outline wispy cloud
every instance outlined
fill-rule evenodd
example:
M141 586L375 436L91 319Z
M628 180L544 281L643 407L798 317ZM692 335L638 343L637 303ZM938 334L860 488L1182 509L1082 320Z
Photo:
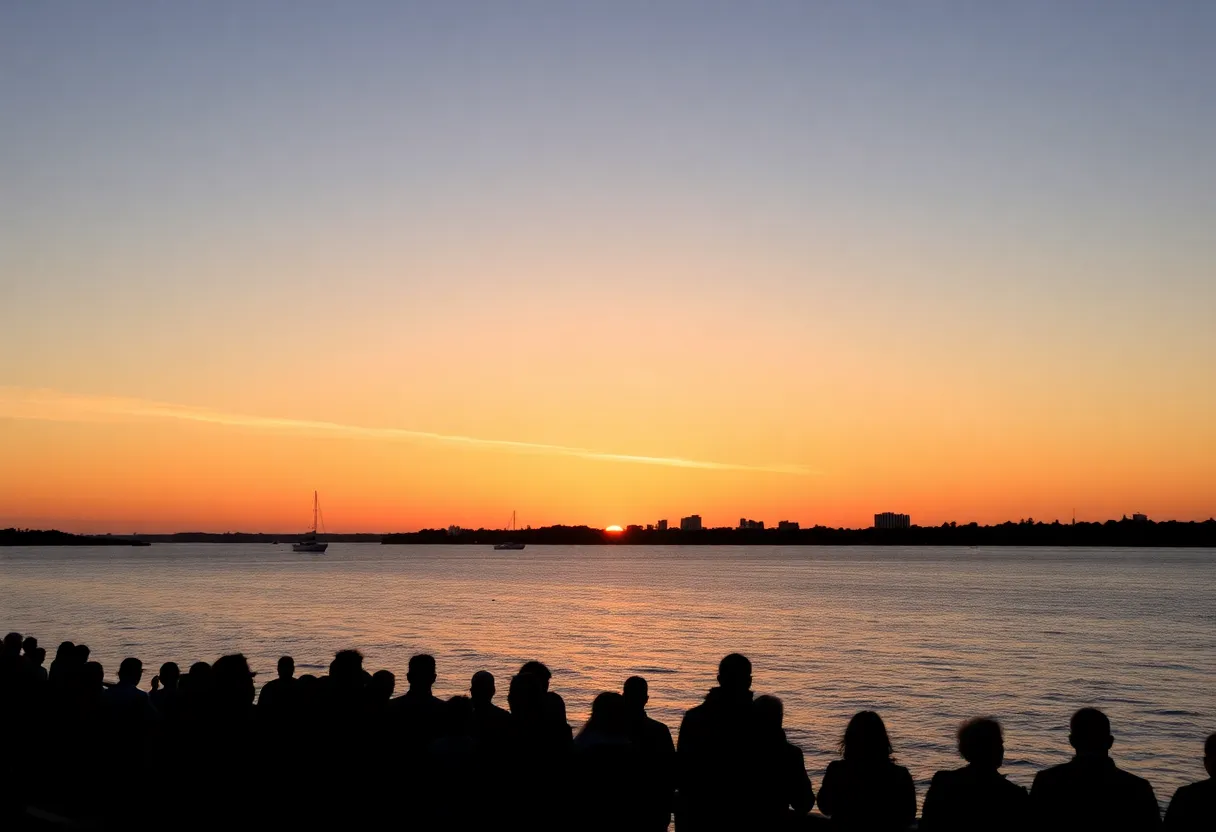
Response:
M814 472L802 466L732 463L672 457L625 454L561 445L447 434L392 427L372 427L331 422L243 414L130 398L81 395L51 390L0 386L0 418L31 420L85 422L123 420L171 420L267 431L385 441L435 443L519 453L558 455L600 461L719 471L755 472L804 476Z

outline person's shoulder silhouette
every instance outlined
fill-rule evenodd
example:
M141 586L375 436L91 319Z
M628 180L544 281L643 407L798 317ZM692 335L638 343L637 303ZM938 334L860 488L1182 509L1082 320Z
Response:
M1015 832L1027 828L1029 798L1027 790L1007 780L999 771L1004 759L1004 740L1000 723L991 718L976 718L964 723L958 731L958 751L968 765L960 769L939 771L934 776L924 802L920 824L921 830L964 832L975 829Z
M835 828L846 830L866 830L870 832L906 829L916 816L915 786L908 770L892 761L893 749L885 724L879 715L872 711L861 711L850 720L840 743L841 759L830 763L825 773L818 797L819 810L831 817Z
M1165 828L1171 832L1210 832L1216 829L1216 732L1207 737L1205 744L1203 764L1209 775L1208 779L1181 787L1175 793L1171 800L1165 816Z
M643 750L649 753L669 753L674 754L675 748L670 728L662 722L651 717L646 710L646 706L649 701L649 686L647 680L640 676L631 676L624 682L622 693L624 698L629 730L632 740Z
M1103 712L1094 708L1082 708L1071 717L1069 741L1077 753L1071 761L1039 772L1034 779L1031 791L1031 809L1035 827L1048 830L1097 829L1131 832L1155 829L1161 826L1159 808L1152 788L1148 781L1118 768L1108 754L1114 742L1109 720Z

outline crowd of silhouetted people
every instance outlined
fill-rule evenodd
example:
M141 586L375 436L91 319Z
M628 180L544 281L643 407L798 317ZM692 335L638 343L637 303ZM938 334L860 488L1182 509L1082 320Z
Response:
M802 750L787 741L780 698L753 695L751 663L739 653L721 659L717 686L683 716L676 745L667 726L647 715L647 681L636 675L594 698L589 717L576 733L544 663L528 661L510 678L504 708L496 704L497 679L484 669L472 675L467 695L437 698L435 658L418 654L409 661L403 694L389 670L368 671L358 650L338 651L325 675L297 674L291 656L279 659L276 677L255 693L254 673L240 653L183 668L166 661L144 691L145 669L138 658L124 659L112 684L85 645L62 642L49 666L37 640L10 633L0 648L0 711L3 715L0 828L153 826L174 829L315 827L480 830L666 830L674 817L678 832L805 829L820 826L870 832L907 829L917 820L917 792L909 770L897 764L883 719L873 711L858 712L843 731L839 758L828 766L817 794L807 774ZM968 721L958 731L958 750L966 766L934 775L921 807L920 830L1148 830L1162 826L1158 802L1148 781L1119 769L1109 754L1113 742L1110 723L1101 710L1082 708L1069 723L1073 760L1038 773L1029 792L1003 777L1004 740L1000 723L987 717ZM1163 820L1167 830L1216 830L1216 789L1211 778L1177 790ZM1216 734L1204 747L1207 773L1216 768Z

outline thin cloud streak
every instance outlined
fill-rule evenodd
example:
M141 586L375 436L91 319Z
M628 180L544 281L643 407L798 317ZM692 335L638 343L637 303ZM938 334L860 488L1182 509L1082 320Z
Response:
M615 453L571 446L445 434L401 428L360 426L331 422L240 414L130 398L79 395L44 389L0 387L0 418L46 421L86 422L113 419L155 419L191 422L249 429L402 442L427 442L513 452L565 456L590 460L716 471L766 473L805 476L815 472L800 465L752 465L680 458Z

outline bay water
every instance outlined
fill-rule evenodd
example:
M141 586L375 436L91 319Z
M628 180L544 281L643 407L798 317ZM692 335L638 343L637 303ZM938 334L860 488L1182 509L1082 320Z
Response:
M167 544L148 547L0 548L0 627L38 636L50 659L61 639L87 643L111 680L125 655L145 661L145 686L161 662L172 660L183 666L239 650L248 656L260 683L272 678L279 655L294 655L299 673L323 673L336 649L359 648L370 671L386 667L397 675L400 694L409 656L426 651L438 658L437 695L467 693L470 675L485 668L496 674L502 706L510 677L526 659L548 663L577 732L597 692L619 689L626 676L639 673L650 681L651 714L677 730L682 712L703 699L724 653L741 651L754 662L754 690L783 698L789 739L803 748L816 788L852 712L877 709L887 721L898 759L917 779L920 800L934 770L959 766L953 733L964 718L993 714L1005 724L1009 779L1029 786L1036 770L1068 759L1067 718L1080 705L1100 706L1113 720L1118 764L1152 781L1163 807L1177 786L1202 777L1202 739L1216 728L1216 550L951 548L534 546L519 552L497 552L486 546L395 546L334 543L324 555L294 554L288 545Z

